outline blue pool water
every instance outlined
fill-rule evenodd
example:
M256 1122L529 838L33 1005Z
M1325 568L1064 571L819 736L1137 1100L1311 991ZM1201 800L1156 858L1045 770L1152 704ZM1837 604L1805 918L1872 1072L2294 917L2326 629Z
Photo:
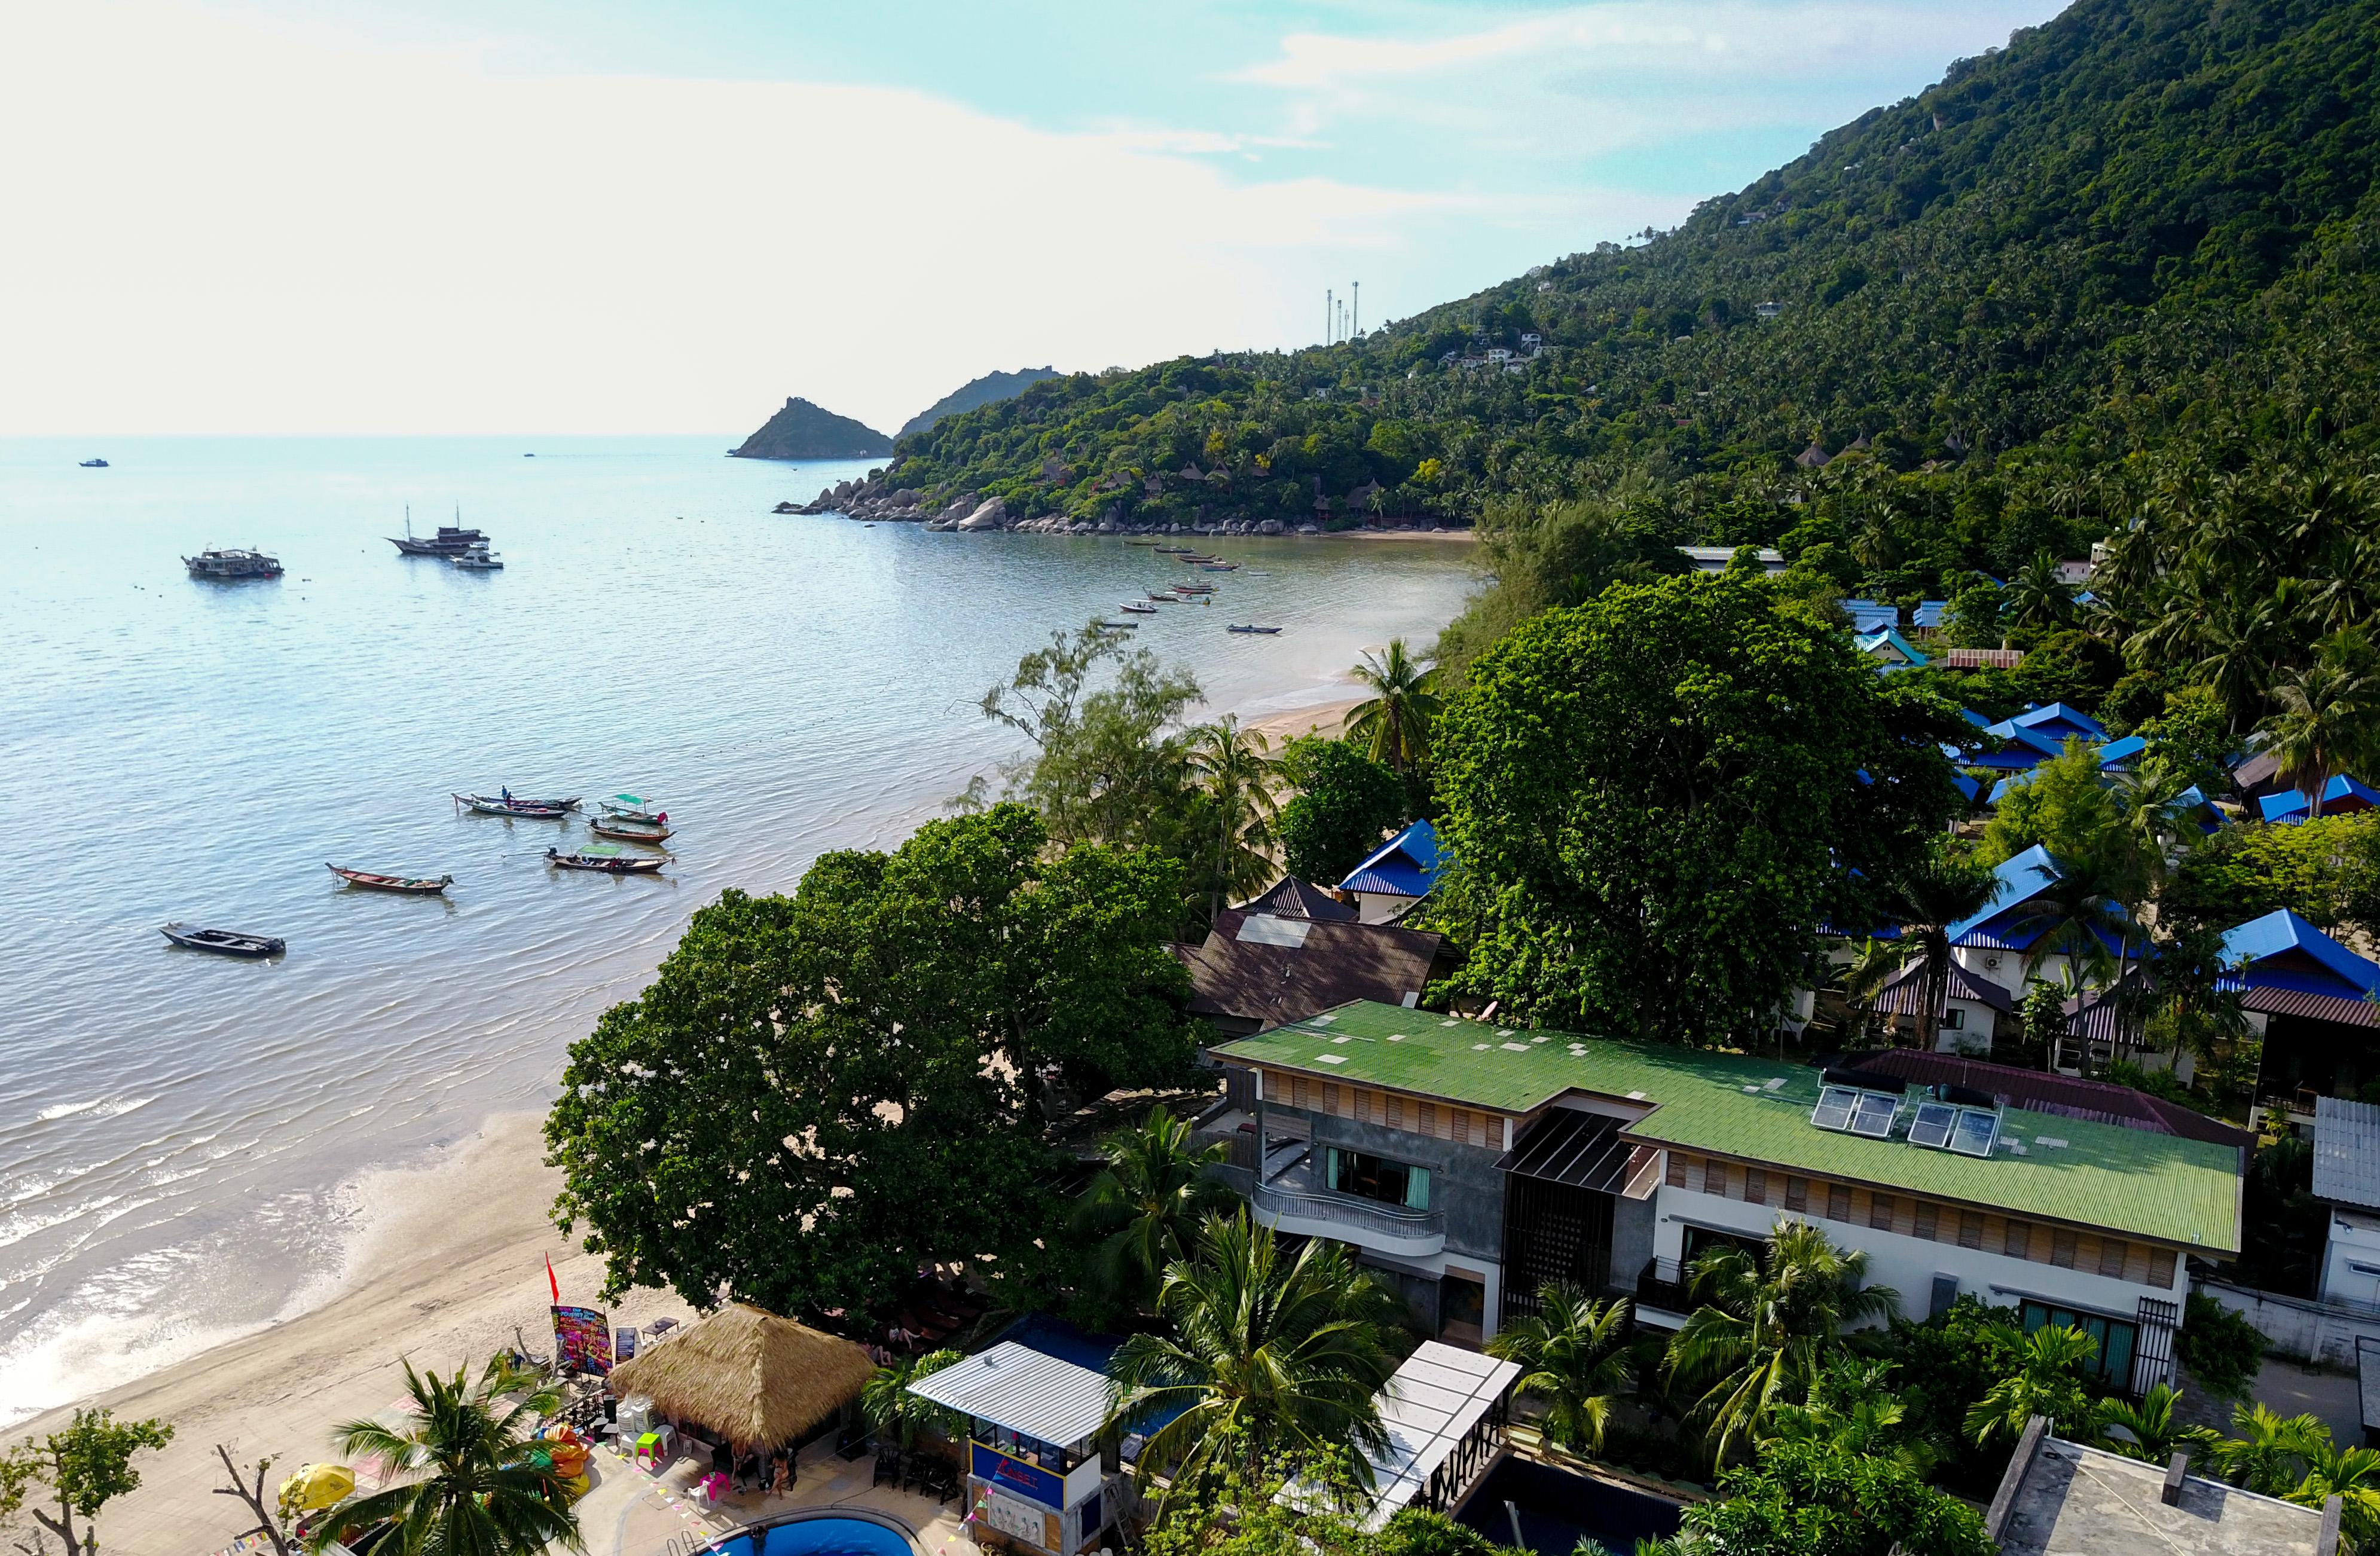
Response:
M917 1556L911 1542L898 1531L868 1520L837 1516L822 1516L777 1524L734 1537L714 1548L722 1556Z

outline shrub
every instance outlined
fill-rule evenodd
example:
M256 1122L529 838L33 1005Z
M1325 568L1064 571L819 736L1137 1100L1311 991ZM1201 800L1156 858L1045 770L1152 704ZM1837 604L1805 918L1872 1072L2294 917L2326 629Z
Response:
M2191 1373L2211 1394L2232 1399L2244 1398L2261 1366L2265 1349L2265 1338L2244 1316L2195 1291L2187 1298L2184 1323L2177 1337L2177 1355Z

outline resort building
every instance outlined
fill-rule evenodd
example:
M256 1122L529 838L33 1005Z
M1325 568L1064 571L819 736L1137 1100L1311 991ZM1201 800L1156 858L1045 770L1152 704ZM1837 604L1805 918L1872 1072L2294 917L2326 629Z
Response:
M2380 1313L2380 1106L2322 1096L2315 1100L2312 1192L2330 1211L2316 1295L2321 1301Z
M2356 954L2291 910L2280 909L2231 929L2224 937L2225 989L2238 992L2251 1029L2264 1041L2259 1096L2311 1115L2316 1095L2350 1096L2380 1076L2380 965Z
M1416 821L1363 861L1339 883L1339 891L1354 898L1363 923L1394 922L1433 889L1439 860L1434 829L1427 820Z
M1905 638L1896 626L1886 626L1855 637L1854 645L1862 654L1876 662L1881 669L1923 668L1928 662L1927 657Z
M1985 1534L2002 1556L2078 1556L2153 1551L2164 1556L2336 1556L2340 1545L2341 1498L2334 1494L2319 1508L2284 1501L2189 1473L2182 1453L2162 1465L2051 1437L2047 1418L2035 1416L2022 1434L1985 1518Z
M1674 1328L1692 1307L1684 1284L1691 1261L1715 1246L1755 1249L1781 1218L1805 1219L1868 1258L1869 1280L1893 1288L1914 1317L1943 1310L1961 1293L2022 1307L2025 1324L2078 1323L2101 1343L2098 1371L2116 1388L2136 1392L2168 1377L2191 1256L2227 1258L2240 1249L2240 1145L2184 1133L2116 1087L2093 1087L2077 1101L2034 1095L2016 1079L2082 1085L1949 1058L1959 1082L1866 1066L1826 1071L1742 1055L1531 1031L1363 1002L1210 1050L1230 1076L1226 1109L1202 1127L1242 1142L1231 1174L1263 1223L1349 1245L1399 1290L1426 1334L1477 1345L1551 1280L1635 1296L1643 1322Z
M1679 546L1678 550L1698 573L1723 574L1729 570L1739 548L1724 546ZM1772 548L1755 548L1756 560L1765 575L1783 574L1788 565L1781 552Z
M1202 944L1172 947L1190 974L1193 992L1189 1009L1226 1036L1241 1036L1306 1017L1356 999L1412 1007L1449 958L1443 935L1384 923L1361 923L1357 906L1291 876L1245 905L1220 912Z
M1068 1556L1102 1544L1102 1532L1120 1521L1127 1493L1120 1443L1099 1441L1111 1404L1107 1371L1077 1360L1011 1338L908 1385L908 1391L968 1420L966 1501L981 1523L978 1543L1053 1556Z

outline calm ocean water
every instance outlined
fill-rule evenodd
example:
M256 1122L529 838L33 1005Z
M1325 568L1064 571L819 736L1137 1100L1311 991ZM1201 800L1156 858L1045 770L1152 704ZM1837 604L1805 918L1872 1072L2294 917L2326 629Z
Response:
M1116 541L948 536L766 511L865 468L725 460L726 439L113 439L0 441L0 553L10 560L0 615L0 765L14 796L18 859L0 892L9 971L0 1006L0 1425L153 1368L318 1295L355 1223L346 1180L463 1137L487 1114L544 1103L567 1042L647 979L694 910L727 886L784 890L822 849L892 844L1012 747L970 705L1027 648L1183 570ZM1238 543L1217 605L1148 618L1139 638L1197 674L1215 705L1257 713L1330 699L1363 646L1434 633L1471 584L1454 547L1278 541ZM542 850L585 827L458 815L447 793L510 784L516 793L659 796L680 828L666 880L614 880L549 870ZM383 537L448 520L457 502L508 564L490 576L397 555ZM289 940L285 959L251 965L168 948L156 927L174 918L260 930ZM289 569L281 581L225 585L188 579L181 555L235 543L271 550ZM323 864L455 877L450 899L403 899L341 887ZM1280 638L1227 636L1227 620L1281 622Z

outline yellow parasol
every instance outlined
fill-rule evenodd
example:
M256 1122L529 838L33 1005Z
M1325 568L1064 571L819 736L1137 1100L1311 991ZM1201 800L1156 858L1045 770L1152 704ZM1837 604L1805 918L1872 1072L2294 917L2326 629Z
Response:
M283 1505L304 1511L330 1508L355 1490L356 1474L346 1466L335 1465L306 1465L281 1485L280 1495Z

